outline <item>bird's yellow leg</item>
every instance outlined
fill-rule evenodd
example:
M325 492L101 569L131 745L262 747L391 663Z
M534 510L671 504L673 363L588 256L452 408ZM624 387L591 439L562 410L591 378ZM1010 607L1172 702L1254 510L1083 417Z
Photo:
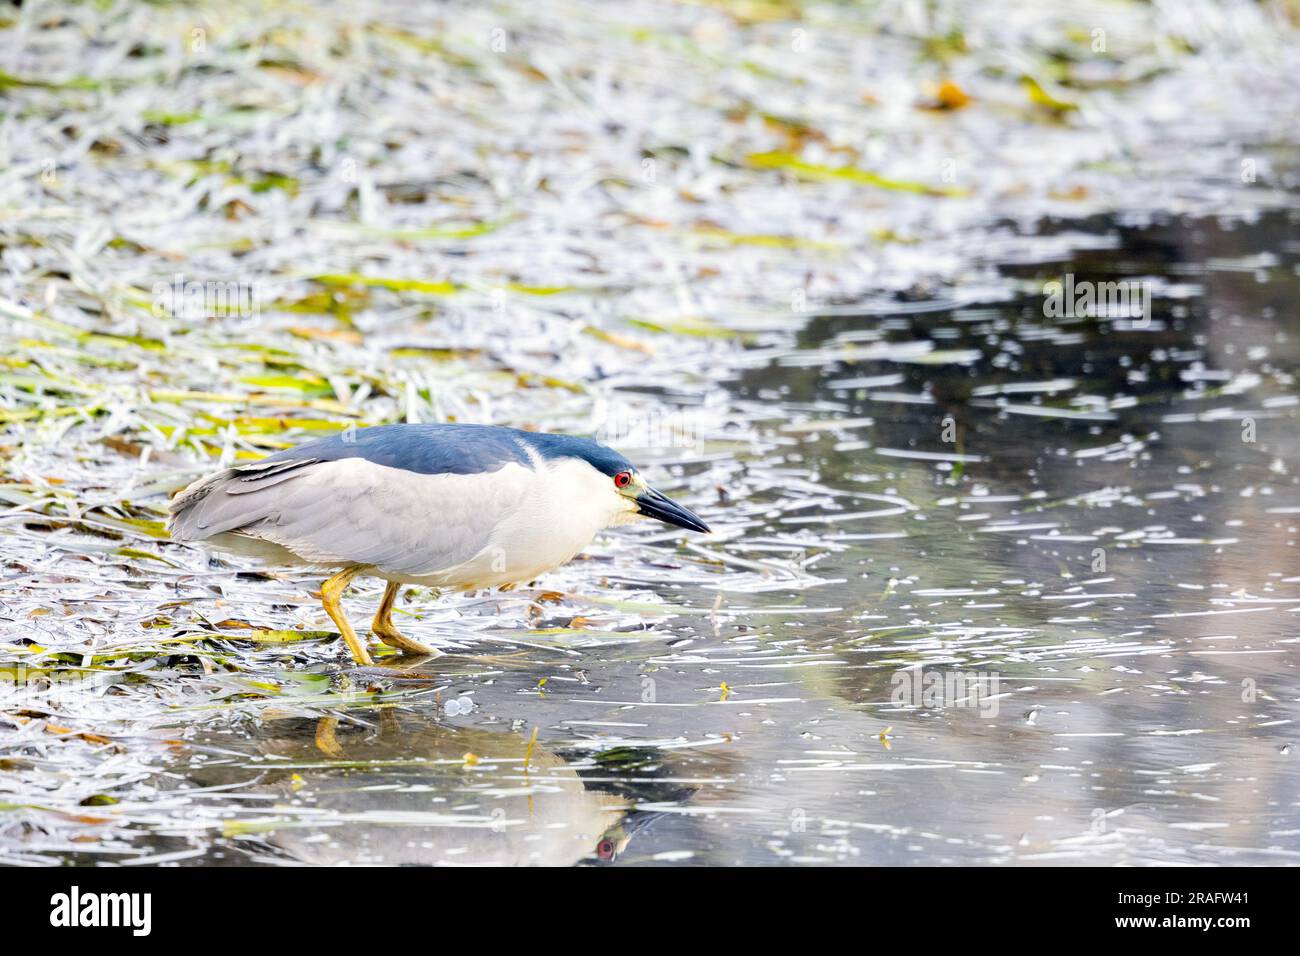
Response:
M321 588L321 594L323 606L339 630L356 663L360 665L371 666L373 662L365 646L358 637L340 606L340 598L350 583L360 572L360 567L350 567L339 572L324 582Z
M430 656L440 656L441 652L436 649L401 634L392 621L392 609L400 587L399 583L390 581L387 585L375 618L372 624L372 630L384 643L409 653Z

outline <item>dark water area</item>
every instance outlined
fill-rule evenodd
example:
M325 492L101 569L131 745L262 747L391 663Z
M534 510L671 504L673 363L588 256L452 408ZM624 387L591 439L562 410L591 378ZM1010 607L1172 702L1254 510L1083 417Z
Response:
M565 651L519 644L490 657L458 656L351 677L336 708L212 726L195 736L172 770L186 820L158 827L157 852L207 833L208 849L186 863L382 862L427 863L1063 864L1284 863L1300 859L1295 731L1300 691L1300 596L1297 383L1300 238L1295 213L1279 210L1249 221L1167 218L1127 227L1105 219L1037 223L1036 232L1070 237L1066 258L997 265L1023 292L1006 300L961 303L933 295L822 316L728 385L738 417L758 423L770 442L736 458L708 518L725 534L724 560L797 569L787 590L778 571L759 573L750 589L663 550L664 591L681 613L627 639ZM1068 274L1081 283L1145 282L1150 315L1045 315L1044 285ZM309 671L304 687L332 679Z

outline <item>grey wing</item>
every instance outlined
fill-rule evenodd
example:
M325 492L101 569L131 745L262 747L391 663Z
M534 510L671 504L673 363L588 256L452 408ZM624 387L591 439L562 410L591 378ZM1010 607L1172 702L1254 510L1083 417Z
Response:
M276 502L273 496L253 493L264 491L300 473L301 469L315 463L315 459L300 459L288 462L260 462L240 466L207 476L192 483L173 498L169 506L167 529L174 540L183 541L203 540L253 524L270 514Z
M329 566L364 565L399 574L420 575L437 573L468 561L488 547L493 530L518 507L528 488L529 470L513 463L493 473L423 475L353 458L334 461L279 462L275 468L237 468L193 484L173 501L169 529L177 540L203 540L220 534L233 533L280 545L305 562Z

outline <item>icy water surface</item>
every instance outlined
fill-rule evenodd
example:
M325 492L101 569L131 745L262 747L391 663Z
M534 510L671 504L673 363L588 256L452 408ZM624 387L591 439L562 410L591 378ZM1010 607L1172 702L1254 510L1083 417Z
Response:
M188 822L159 827L212 841L196 862L279 861L729 863L1278 863L1300 858L1295 735L1300 562L1296 562L1297 452L1296 217L1279 211L1250 222L1169 219L1130 229L1105 221L1039 225L1075 247L1065 260L1001 266L1031 289L1068 272L1078 281L1149 278L1154 293L1150 319L1044 317L1042 294L988 304L925 299L814 319L793 348L771 349L732 382L734 406L764 438L683 472L711 474L704 512L718 533L683 550L645 548L660 566L620 565L607 584L664 593L679 616L650 615L638 632L570 620L569 597L539 604L537 639L594 628L584 647L503 645L490 661L456 656L407 667L406 682L355 674L348 707L282 714L200 735L172 764L176 788L216 788L189 798Z

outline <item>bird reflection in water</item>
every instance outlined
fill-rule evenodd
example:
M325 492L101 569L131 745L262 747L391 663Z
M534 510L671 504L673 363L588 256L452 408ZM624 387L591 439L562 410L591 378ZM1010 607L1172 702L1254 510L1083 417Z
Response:
M603 864L617 860L636 833L657 816L632 810L633 795L598 789L610 776L593 757L569 760L517 733L428 723L382 709L375 726L327 715L297 734L266 739L260 749L274 760L275 775L262 786L284 796L274 818L256 827L282 860L321 865L432 865L491 866ZM585 781L582 772L602 778L598 785Z

